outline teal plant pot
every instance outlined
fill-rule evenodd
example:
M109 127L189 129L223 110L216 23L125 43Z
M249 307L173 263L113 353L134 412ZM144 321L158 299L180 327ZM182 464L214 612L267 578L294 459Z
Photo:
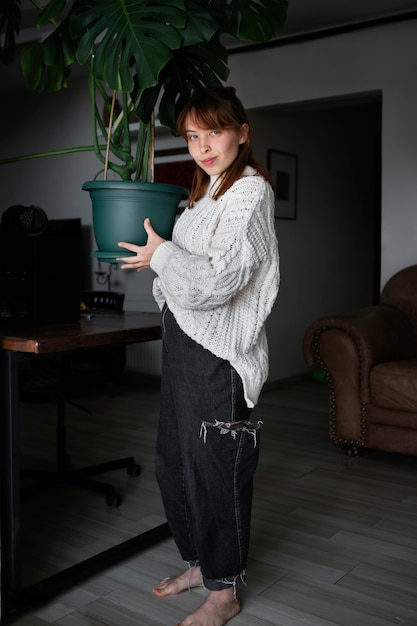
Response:
M143 225L145 219L149 216L153 228L163 239L171 239L172 232L179 203L183 197L188 195L188 190L180 186L161 183L126 181L89 181L83 184L82 189L88 191L92 202L93 220L93 230L98 250L91 255L99 260L114 263L118 257L126 257L134 254L119 247L118 243L122 241L142 246L147 243L147 235Z

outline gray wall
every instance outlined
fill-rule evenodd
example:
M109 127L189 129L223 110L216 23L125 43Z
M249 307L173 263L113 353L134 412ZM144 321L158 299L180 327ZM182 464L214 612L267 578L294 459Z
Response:
M417 125L414 120L417 107L417 84L415 79L417 70L417 21L411 21L365 29L303 43L232 56L230 60L230 83L236 85L246 106L250 109L315 101L333 97L353 97L359 94L382 93L382 181L381 190L382 212L381 257L381 286L395 272L416 262L417 221L415 217L417 192Z
M271 380L302 372L302 337L308 324L321 315L369 305L373 302L375 279L374 263L375 255L375 143L380 132L380 105L352 105L348 107L328 108L313 111L294 109L293 113L274 111L251 113L251 120L256 132L256 153L265 157L268 148L294 153L298 156L298 187L296 220L276 220L281 260L281 288L273 313L268 324L268 332L271 349Z

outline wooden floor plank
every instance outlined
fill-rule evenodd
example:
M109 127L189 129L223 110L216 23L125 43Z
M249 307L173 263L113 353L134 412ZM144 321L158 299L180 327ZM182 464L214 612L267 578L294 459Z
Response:
M326 386L306 378L265 390L251 417L262 421L260 462L255 481L251 545L246 586L239 590L243 611L229 623L233 626L360 626L417 625L417 458L378 452L350 458L330 441L328 431L328 398ZM154 451L159 398L157 385L141 385L131 379L119 385L117 396L99 392L73 398L76 402L94 411L92 415L68 405L68 434L73 465L80 466L133 454L142 466L142 474L134 479L121 470L100 478L115 483L125 499L119 509L106 506L103 496L76 488L62 487L41 491L24 499L23 539L26 578L31 581L104 549L165 521L154 469ZM172 539L167 539L90 579L19 618L15 626L172 626L198 607L207 594L202 588L173 598L155 599L150 589L165 576L180 573L184 568ZM50 467L54 464L55 408L51 402L43 404L22 403L22 452L25 466Z

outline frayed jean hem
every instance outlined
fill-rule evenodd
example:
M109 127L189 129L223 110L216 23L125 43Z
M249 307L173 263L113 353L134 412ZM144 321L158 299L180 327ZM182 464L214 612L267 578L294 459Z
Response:
M237 591L237 585L240 583L245 584L246 571L244 569L240 574L233 576L217 579L207 579L203 574L203 587L209 591L219 591L233 587L234 592L234 596L236 599Z
M202 574L202 583L204 588L209 591L220 591L224 589L229 589L232 585L234 589L234 596L236 599L236 589L238 584L245 584L246 570L243 570L240 574L232 576L216 579L209 579ZM186 561L188 566L190 574L190 580L191 578L191 570L195 567L199 567L201 563L197 560ZM190 583L188 589L190 592Z

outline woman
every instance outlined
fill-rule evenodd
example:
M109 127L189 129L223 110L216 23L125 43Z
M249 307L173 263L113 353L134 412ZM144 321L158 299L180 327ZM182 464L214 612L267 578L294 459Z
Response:
M148 243L141 247L121 241L120 246L137 254L124 259L122 269L134 268L139 271L150 267L157 273L152 292L162 312L163 358L161 382L161 405L156 454L156 469L167 518L174 538L188 570L175 578L166 578L152 590L157 597L175 594L195 586L204 586L210 593L200 608L183 620L179 626L221 626L241 611L236 592L237 583L244 580L249 540L253 477L258 462L260 422L254 424L248 419L268 374L268 351L264 324L278 293L279 275L278 250L274 227L274 197L269 172L253 158L250 129L245 110L232 87L203 90L193 95L178 117L177 127L197 165L187 207L177 221L171 241L165 241L153 230L149 220L145 220Z

